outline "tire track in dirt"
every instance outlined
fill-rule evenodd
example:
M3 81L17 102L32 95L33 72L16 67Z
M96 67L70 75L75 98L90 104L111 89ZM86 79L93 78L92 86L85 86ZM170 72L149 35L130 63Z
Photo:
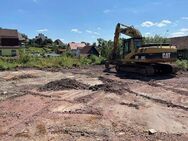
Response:
M143 97L143 98L154 101L154 102L162 104L167 106L168 107L176 108L181 109L187 111L188 111L188 107L187 107L180 105L170 102L160 99L149 96L139 93L135 92L131 90L126 90L129 92L136 95L137 96Z
M164 84L155 83L155 81L150 81L152 82L148 82L148 85L156 87L160 87L166 90L169 90L176 93L180 95L188 96L188 91L184 90L182 90L168 86L162 85Z
M187 111L188 111L188 107L184 106L168 101L162 99L156 98L146 95L145 95L141 93L136 92L130 89L129 85L127 84L129 83L124 83L121 81L114 80L102 77L100 77L100 80L104 81L102 82L108 85L111 85L112 88L116 86L113 85L119 86L117 87L120 88L117 92L118 92L118 95L120 91L122 95L124 91L125 93L125 91L135 95L152 101L158 103L165 105L168 107L176 108L181 109ZM117 91L112 91L115 92Z

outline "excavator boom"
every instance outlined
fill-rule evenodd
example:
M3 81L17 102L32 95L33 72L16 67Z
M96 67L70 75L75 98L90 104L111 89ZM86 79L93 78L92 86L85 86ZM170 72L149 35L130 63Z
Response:
M139 30L136 29L132 26L128 26L123 24L118 23L115 30L114 41L114 47L112 52L114 53L117 49L118 47L118 45L120 34L123 34L129 36L133 38L142 38L142 35Z

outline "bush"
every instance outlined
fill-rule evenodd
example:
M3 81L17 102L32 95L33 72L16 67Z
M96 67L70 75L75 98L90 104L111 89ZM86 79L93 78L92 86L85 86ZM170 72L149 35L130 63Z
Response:
M92 55L88 58L91 60L92 64L100 65L101 64L104 62L104 57L98 57L94 55Z
M84 65L88 65L92 63L92 61L88 58L84 57L80 57L80 59L79 59L81 64Z
M20 54L18 61L20 62L18 63L25 64L30 61L31 58L28 53L24 53L24 50L19 50L19 56Z
M4 60L5 59L0 59L0 70L9 70L17 67L18 65L19 64L15 61L6 59Z
M179 68L186 70L188 70L188 60L177 60L176 63Z

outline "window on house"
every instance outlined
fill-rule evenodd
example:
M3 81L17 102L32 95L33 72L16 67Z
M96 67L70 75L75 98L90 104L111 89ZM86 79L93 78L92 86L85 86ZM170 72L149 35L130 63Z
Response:
M13 57L17 55L16 50L12 50L11 53Z
M2 56L2 50L0 50L0 56Z

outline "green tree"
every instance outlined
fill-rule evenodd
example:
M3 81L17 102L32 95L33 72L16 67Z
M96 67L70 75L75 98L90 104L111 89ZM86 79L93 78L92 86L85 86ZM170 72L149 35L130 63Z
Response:
M100 38L98 39L97 39L99 50L100 53L102 57L103 57L107 58L109 54L110 46L109 47L110 43L109 42L101 38Z
M158 35L154 35L156 36L146 37L144 38L143 41L144 44L157 43L157 44L170 43L170 39L168 38L163 37Z

